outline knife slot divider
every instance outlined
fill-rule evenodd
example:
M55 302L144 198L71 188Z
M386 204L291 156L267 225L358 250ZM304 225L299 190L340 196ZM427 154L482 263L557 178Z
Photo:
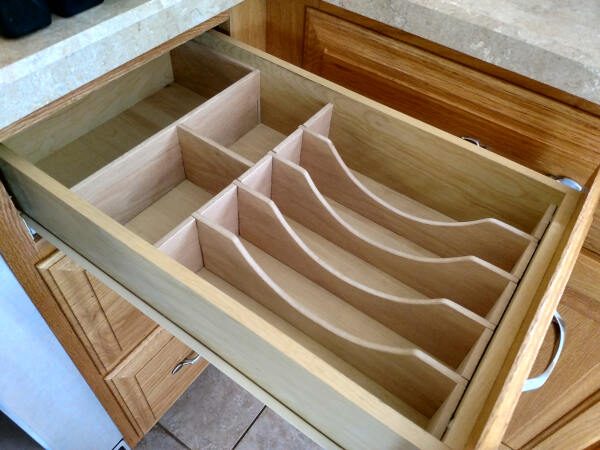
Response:
M464 221L453 219L409 196L382 185L347 166L331 132L336 120L334 105L327 103L314 108L313 115L297 122L295 130L264 122L261 100L260 71L252 70L190 112L74 186L72 190L104 212L142 236L191 271L214 284L236 300L269 312L296 330L369 391L439 437L443 433L551 217L552 207L538 221L538 226L529 233L493 217Z

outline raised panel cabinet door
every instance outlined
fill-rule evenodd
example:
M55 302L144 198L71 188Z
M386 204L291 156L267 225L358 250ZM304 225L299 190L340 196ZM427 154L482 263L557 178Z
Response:
M528 392L522 395L506 435L503 441L513 448L531 447L551 433L554 428L560 428L560 422L589 398L600 391L600 302L600 256L583 250L578 260L567 288L558 309L566 324L566 338L564 350L556 367L546 384L536 391ZM555 331L551 326L532 371L532 376L543 371L547 365L553 351L555 339ZM582 442L583 447L578 447L577 435L571 435L571 448L583 448L590 444ZM600 442L600 423L596 430L596 438ZM589 431L584 439L590 440Z
M182 365L179 371L174 371L175 367L186 359L194 359L192 350L163 329L158 328L107 376L106 380L126 411L131 417L141 433L145 434L151 428L203 370L208 364L205 360L199 359L193 364Z
M39 270L73 327L93 358L100 373L106 374L144 339L157 325L113 291L61 253L58 252L38 265Z

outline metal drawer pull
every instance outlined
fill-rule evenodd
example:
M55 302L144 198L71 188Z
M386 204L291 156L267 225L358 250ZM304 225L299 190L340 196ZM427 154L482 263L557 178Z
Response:
M566 186L579 192L580 192L584 191L584 187L576 181L573 179L566 177L562 176L548 175L552 178L562 184Z
M463 136L460 138L475 145L478 147L485 148L478 139L470 136Z
M522 392L532 391L538 389L544 385L552 373L560 357L564 346L566 334L566 324L558 311L556 311L553 318L553 322L558 332L558 344L556 345L554 354L549 364L542 374L526 380L523 387Z
M184 367L188 365L193 365L197 363L201 358L199 354L194 357L185 359L180 362L172 369L171 374L174 375L178 372Z

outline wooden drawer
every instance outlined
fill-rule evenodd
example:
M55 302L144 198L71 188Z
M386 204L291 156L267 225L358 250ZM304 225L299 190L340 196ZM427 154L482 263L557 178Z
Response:
M100 374L106 374L156 328L156 324L92 275L84 270L59 251L37 265L39 270L74 329L92 357Z
M492 448L498 445L587 233L598 198L600 186L591 179L585 194L575 192L542 175L216 33L209 33L127 74L9 140L0 152L2 172L20 207L44 236L84 267L321 444L349 448ZM191 111L145 140L133 120L179 115ZM111 107L115 117L98 121L95 111Z
M600 287L598 283L600 276L600 262L594 253L583 251L579 258L558 309L566 324L566 337L564 350L552 374L544 386L536 391L526 393L522 395L510 425L503 441L512 448L531 448L539 445L573 419L572 415L580 416L595 405L591 400L600 393L600 355L598 351L600 347ZM592 427L586 431L570 436L570 441L559 444L554 441L554 448L566 447L583 449L596 442L599 438L597 427ZM548 332L533 368L531 374L541 373L547 365L554 350L556 337L553 326Z
M193 351L170 334L166 330L158 328L106 377L107 382L122 406L142 435L149 431L160 418L196 378L208 364L204 359L198 359L192 364L184 365L178 372L172 373L175 367L183 361L194 359Z

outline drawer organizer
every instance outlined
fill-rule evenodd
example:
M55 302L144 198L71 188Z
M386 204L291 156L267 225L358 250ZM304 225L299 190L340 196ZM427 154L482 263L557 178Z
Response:
M445 428L556 206L550 204L531 234L493 218L462 222L453 220L411 198L380 185L347 167L328 134L336 112L332 103L325 104L287 136L261 121L260 71L253 70L169 126L74 186L71 190L129 228L148 230L151 222L155 238L166 235L155 245L196 273L211 273L279 316L365 376L379 396L391 397L395 408L439 438ZM374 194L367 186L385 193ZM408 203L411 214L402 208ZM177 212L167 209L177 204Z
M580 195L540 175L332 85L211 34L171 52L174 85L154 94L104 122L89 117L88 131L55 138L54 148L44 147L50 124L14 137L5 144L69 186L69 190L5 148L2 168L27 215L151 307L159 324L192 337L186 343L201 354L200 342L305 422L336 444L350 448L444 448L441 442L459 449L471 434L483 433L478 417L495 383L518 390L510 380L512 349L525 341L518 328L547 320L529 315L558 301L560 283L571 267L559 264L564 253L577 252L581 242L571 243ZM124 115L145 110L148 118L156 117L156 104L171 116L154 124L125 146L119 136L130 126ZM97 144L118 136L108 150ZM76 116L77 106L61 118ZM114 125L120 133L105 132Z

